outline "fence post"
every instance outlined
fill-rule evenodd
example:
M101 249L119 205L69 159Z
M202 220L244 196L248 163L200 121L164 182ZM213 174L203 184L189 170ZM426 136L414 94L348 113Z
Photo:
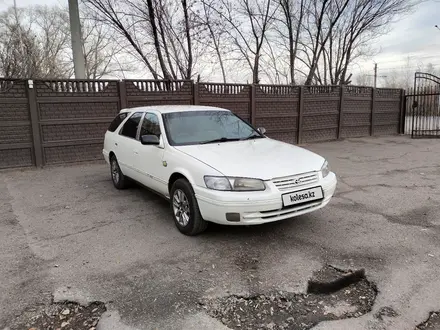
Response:
M26 84L26 88L27 92L29 107L31 123L33 142L33 148L35 163L36 166L39 167L43 166L43 154L41 136L40 132L39 117L37 103L35 88L33 80L28 80Z
M199 105L199 83L197 82L195 83L193 83L193 104L195 105Z
M127 108L128 107L127 96L126 81L122 80L123 81L119 81L119 91L120 105L121 109Z
M376 88L372 88L372 93L371 110L371 120L370 135L373 136L374 134L375 115L376 97Z
M338 124L337 135L337 139L340 139L341 137L342 126L343 120L343 115L344 97L344 93L345 87L346 86L342 85L340 87L340 98L339 107Z
M401 89L400 98L400 109L399 128L399 134L405 134L406 108L406 101L405 90L403 89Z
M297 136L297 144L301 144L302 140L302 123L303 119L304 101L304 86L300 86L299 89L299 105L298 109Z
M251 123L254 127L256 124L256 88L255 84L251 84L253 85L250 85L251 90L250 97L250 106L251 104L250 111L250 115Z

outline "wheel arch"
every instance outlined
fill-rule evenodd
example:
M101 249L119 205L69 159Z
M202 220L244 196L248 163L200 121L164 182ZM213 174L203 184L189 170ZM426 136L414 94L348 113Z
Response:
M172 173L168 181L168 190L169 194L171 194L171 190L173 185L177 180L182 179L186 179L191 185L191 182L186 175L182 174L180 171L176 171Z

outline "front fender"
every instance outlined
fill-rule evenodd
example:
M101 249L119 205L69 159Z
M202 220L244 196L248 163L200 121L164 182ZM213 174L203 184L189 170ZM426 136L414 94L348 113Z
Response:
M182 175L186 177L191 184L191 185L205 187L204 176L209 175L218 176L222 176L222 173L193 157L174 148L168 151L167 151L164 157L170 169L170 175L168 179L168 183L172 175L177 173Z

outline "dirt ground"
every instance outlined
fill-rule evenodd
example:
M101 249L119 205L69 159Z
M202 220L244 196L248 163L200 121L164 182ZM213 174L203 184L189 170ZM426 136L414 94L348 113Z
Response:
M33 317L47 322L58 317L56 325L68 329L68 320L81 320L85 328L128 330L143 329L225 329L252 328L260 319L251 308L260 311L262 323L256 325L269 329L295 329L299 328L330 329L438 329L440 305L440 187L440 140L411 140L407 136L353 139L304 146L327 158L339 181L335 197L326 208L297 218L256 227L230 227L213 225L201 236L187 237L179 233L173 223L167 202L139 187L120 192L113 188L107 166L102 163L0 172L0 329L37 324L27 322ZM306 293L308 280L327 264L342 269L365 269L366 280L353 284L354 296L350 287L315 299ZM295 307L299 300L315 304L302 314ZM280 320L278 310L291 314ZM325 317L310 319L314 311ZM259 302L268 306L262 311ZM305 326L294 322L299 318Z

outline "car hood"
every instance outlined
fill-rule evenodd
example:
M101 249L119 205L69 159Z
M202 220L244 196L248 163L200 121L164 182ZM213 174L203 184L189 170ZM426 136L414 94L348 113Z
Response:
M265 180L313 171L319 171L324 163L324 158L314 153L303 148L268 138L263 138L254 140L230 142L206 144L202 145L178 146L177 149L214 168L226 176L237 177L246 177L257 178Z

